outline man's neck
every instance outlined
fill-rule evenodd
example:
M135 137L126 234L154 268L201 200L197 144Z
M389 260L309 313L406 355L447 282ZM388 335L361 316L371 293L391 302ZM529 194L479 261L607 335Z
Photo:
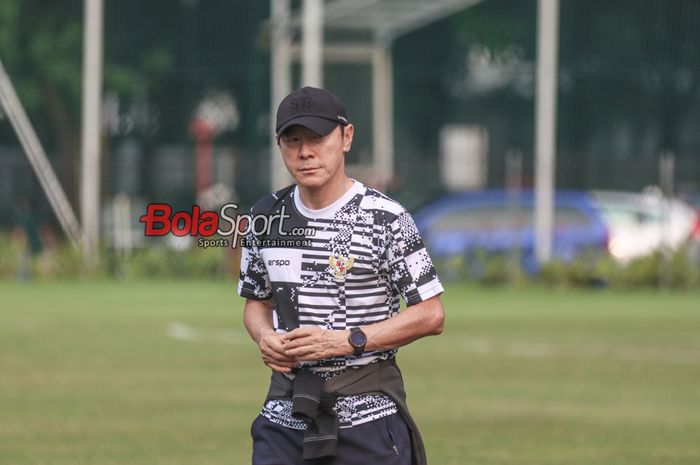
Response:
M306 188L298 184L298 188L301 200L304 205L311 210L318 210L326 207L332 204L343 196L352 186L354 182L344 174L339 179L330 181L324 185L317 188Z

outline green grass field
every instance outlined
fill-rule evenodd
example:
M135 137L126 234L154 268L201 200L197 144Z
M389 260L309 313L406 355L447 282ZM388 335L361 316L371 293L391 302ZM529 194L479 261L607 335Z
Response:
M625 293L449 287L444 297L447 313L445 333L402 348L399 358L406 380L410 405L423 432L432 465L470 464L571 465L700 464L700 294ZM250 463L250 425L265 395L269 375L241 324L242 304L232 284L191 282L114 283L110 282L21 284L0 282L0 464L191 465Z

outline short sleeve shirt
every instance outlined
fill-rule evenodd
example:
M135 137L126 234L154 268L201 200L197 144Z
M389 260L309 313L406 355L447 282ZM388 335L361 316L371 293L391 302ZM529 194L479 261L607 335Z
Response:
M309 210L301 201L295 185L260 199L251 210L252 226L255 232L248 233L242 243L241 271L238 292L244 298L273 301L273 323L277 332L283 333L298 327L318 326L327 329L340 330L372 324L392 317L399 313L401 297L411 306L442 293L443 288L411 216L400 204L379 192L355 180L353 186L334 203L320 210ZM342 427L352 426L396 412L396 405L386 396L353 396L339 399L337 409ZM358 356L353 355L303 363L304 367L329 378L345 369L395 357L397 349L368 351ZM291 418L291 401L287 407L286 401L270 401L263 409L263 415L289 427L304 428L303 424Z

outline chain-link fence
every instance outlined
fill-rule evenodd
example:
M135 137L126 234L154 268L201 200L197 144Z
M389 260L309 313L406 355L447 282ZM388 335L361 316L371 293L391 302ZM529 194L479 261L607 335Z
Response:
M220 197L239 202L244 208L269 191L270 89L268 2L182 0L178 2L126 0L105 5L105 75L102 183L103 225L109 228L112 202L117 194L130 199L134 224L146 202L170 202L174 208L188 209L197 199L198 153L209 153L209 184L216 186ZM700 194L700 91L700 3L688 1L645 0L591 1L561 0L556 182L558 188L638 191L660 182L659 159L665 152L675 155L673 189L691 199ZM533 184L534 107L537 1L488 0L398 37L392 46L394 110L394 178L383 188L413 211L454 188L504 188L508 154L522 154L521 184L525 189ZM1 14L0 54L74 208L78 207L80 81L82 1L6 0ZM32 214L33 223L58 230L57 223L5 117L0 120L0 224L4 230L21 227L19 218ZM348 162L353 175L372 184L372 173L366 169L373 157L371 74L369 64L326 64L325 85L345 100L357 134ZM212 94L228 105L225 124L205 138L197 128L203 105L212 104ZM292 70L298 85L299 66ZM298 13L301 1L291 3Z

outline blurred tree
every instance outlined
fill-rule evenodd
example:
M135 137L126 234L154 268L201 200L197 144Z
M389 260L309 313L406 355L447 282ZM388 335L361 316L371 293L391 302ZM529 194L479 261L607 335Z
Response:
M79 146L82 85L82 54L83 46L82 23L83 2L79 0L2 0L0 11L0 56L12 79L21 100L48 151L54 154L54 163L58 165L61 179L69 197L76 206L80 151ZM134 62L127 65L110 60L107 49L105 53L104 74L104 92L113 91L127 98L147 94L148 77L168 71L172 66L171 52L158 44L132 51L137 58Z

